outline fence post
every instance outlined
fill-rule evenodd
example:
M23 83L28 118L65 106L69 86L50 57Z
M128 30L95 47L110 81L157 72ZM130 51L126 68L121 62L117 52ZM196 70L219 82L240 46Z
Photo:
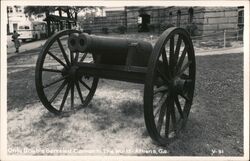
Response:
M236 30L237 36L237 42L239 39L239 30L238 29Z
M226 30L224 30L224 49L226 46Z

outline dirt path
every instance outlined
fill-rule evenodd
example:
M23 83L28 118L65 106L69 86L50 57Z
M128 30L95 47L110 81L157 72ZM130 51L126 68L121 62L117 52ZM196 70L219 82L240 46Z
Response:
M197 56L197 81L194 102L186 129L175 142L166 147L160 147L153 144L147 133L144 122L143 113L143 86L124 82L101 80L95 95L89 106L67 117L56 117L47 111L42 105L37 97L34 82L34 67L30 66L24 67L15 67L14 65L29 64L35 62L37 51L33 51L28 54L27 53L22 56L8 59L8 65L14 66L8 68L8 150L9 154L36 155L99 155L153 155L208 156L212 155L239 156L243 156L243 71L242 67L243 61L243 54L212 55L210 56Z

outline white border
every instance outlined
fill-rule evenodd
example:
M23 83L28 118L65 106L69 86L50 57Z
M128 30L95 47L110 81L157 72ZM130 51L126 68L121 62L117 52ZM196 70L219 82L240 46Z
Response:
M0 160L8 161L11 160L25 161L34 160L57 160L64 161L69 160L73 161L78 160L141 160L145 161L150 160L170 160L168 161L177 160L183 161L190 160L198 161L203 160L234 160L232 161L241 160L249 160L249 93L249 28L249 1L223 1L219 0L215 1L198 1L200 0L192 1L133 1L129 0L125 1L69 1L65 0L57 1L59 0L53 1L49 0L43 1L42 0L38 1L37 0L23 1L19 0L11 1L3 0L5 1L1 1L1 66L1 93L0 97L1 105L1 113L0 117L1 121L1 137ZM132 156L127 157L123 156L76 156L8 156L7 153L7 63L6 46L7 30L6 26L7 16L7 10L6 12L7 5L69 5L108 6L148 6L224 6L222 7L231 6L244 6L244 73L244 156L242 157L175 157L170 156L164 157L141 157Z

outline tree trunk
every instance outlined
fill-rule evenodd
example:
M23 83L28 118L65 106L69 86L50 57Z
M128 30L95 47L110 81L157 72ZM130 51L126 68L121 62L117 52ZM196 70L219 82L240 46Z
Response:
M77 25L77 20L78 16L77 18L77 12L75 12L75 25Z
M60 21L60 30L63 30L63 24L61 20ZM62 10L63 9L59 8L59 16L62 17Z
M125 13L124 11L125 17L125 23L124 21L125 24L124 25L126 28L127 31L127 6L125 6Z
M70 19L70 13L68 8L67 11L66 11L68 19ZM68 28L69 29L71 29L71 25L69 21L70 20L67 20Z
M51 35L51 25L50 27L51 23L50 25L50 20L48 20L49 15L49 11L46 11L46 16L47 22L46 20L47 24L47 33L49 38Z

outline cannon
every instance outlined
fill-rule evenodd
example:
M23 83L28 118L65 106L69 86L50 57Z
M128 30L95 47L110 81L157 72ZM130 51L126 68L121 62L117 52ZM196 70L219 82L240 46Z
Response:
M181 28L171 27L162 33L159 37L154 46L148 42L140 40L89 35L76 30L64 30L57 33L50 37L44 45L39 55L36 66L35 75L35 81L37 93L43 105L52 113L59 115L70 113L87 106L93 97L95 92L100 78L130 82L144 84L144 90L143 103L145 124L149 135L153 141L160 145L164 146L176 139L186 124L193 100L195 83L195 56L192 41L187 31Z

